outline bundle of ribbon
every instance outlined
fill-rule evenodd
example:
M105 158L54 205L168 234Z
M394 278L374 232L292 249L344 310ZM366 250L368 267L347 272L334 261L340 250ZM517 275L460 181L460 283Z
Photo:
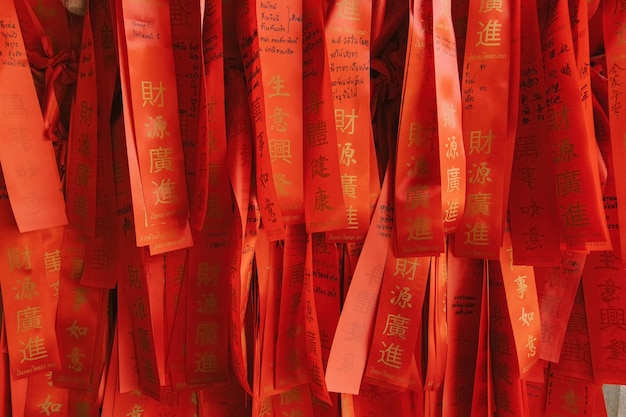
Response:
M626 3L622 0L236 0L90 0L0 0L0 273L1 305L0 416L212 416L305 417L356 416L606 416L601 384L626 384L626 226L626 147Z

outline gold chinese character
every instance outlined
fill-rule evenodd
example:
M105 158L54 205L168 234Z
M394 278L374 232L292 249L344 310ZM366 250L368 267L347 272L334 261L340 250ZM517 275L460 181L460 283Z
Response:
M338 10L339 15L345 19L349 20L358 21L360 20L359 2L356 0L340 0L335 3Z
M54 385L53 382L53 372L51 371L45 373L46 383L47 385L51 387Z
M352 146L352 142L346 142L344 145L338 144L338 146L340 149L340 156L339 163L344 165L348 167L353 164L357 164L357 160L354 158L355 154L355 150Z
M196 353L197 356L195 373L210 373L217 372L217 355L213 352L205 352L201 354Z
M44 252L44 262L46 274L60 271L61 267L61 255L60 250L56 250L51 252Z
M52 283L48 286L53 289L53 297L58 297L59 295L59 288L60 284L58 279Z
M434 128L426 126L422 126L420 122L411 122L409 129L409 138L408 148L414 145L419 147L423 145L428 136L432 133L434 133Z
M272 404L272 399L269 395L261 399L261 404L259 412L259 417L269 417L274 415Z
M81 337L86 336L88 332L88 328L79 326L79 325L76 318L70 327L66 328L66 329L69 333L70 337L75 337L73 338L78 339Z
M19 289L15 288L13 289L17 291L14 299L21 300L29 300L34 298L38 294L35 283L32 281L30 276L26 276L22 281L17 280L17 284L19 285Z
M468 173L471 177L467 180L471 184L478 184L483 185L487 182L492 182L492 178L490 176L491 169L487 166L487 162L482 162L479 164L472 164L473 169L469 170L468 168Z
M346 208L346 212L347 222L348 224L346 228L349 229L358 229L359 227L357 212L357 211L358 210L351 205Z
M7 250L7 255L9 270L9 272L13 272L15 270L28 270L32 269L30 255L32 254L27 245L23 250L18 247L12 247Z
M88 288L84 287L73 288L74 293L75 293L74 297L73 304L74 311L77 311L88 301L87 296Z
M555 174L557 185L557 196L561 197L573 193L582 193L582 185L581 170L568 170L563 172Z
M271 88L272 92L268 94L269 99L270 98L278 96L283 96L288 97L291 95L287 92L282 91L286 87L284 86L285 80L279 75L273 75L267 85Z
M410 158L412 162L408 162L406 165L409 169L406 175L410 177L416 177L423 178L429 174L429 165L428 160L425 155L420 155L417 159L414 155Z
M501 42L501 34L502 24L499 23L497 19L495 20L490 19L486 24L481 21L478 22L483 29L477 32L479 39L475 46L483 45L484 46L500 46Z
M176 202L175 184L172 180L168 178L167 180L163 179L161 180L160 184L153 181L152 180L152 184L157 188L152 192L155 194L156 198L154 205L163 204L170 204Z
M430 188L426 185L415 185L417 186L412 186L407 189L406 204L407 209L415 209L419 207L428 207L429 203L430 195Z
M461 191L461 170L457 167L451 167L446 170L447 192Z
M27 307L24 309L17 311L17 332L20 333L25 332L31 329L41 329L42 327L41 320L42 316L40 307Z
M391 291L392 297L390 301L393 306L397 306L403 309L410 308L412 307L412 303L410 302L413 296L410 292L410 287L401 287L396 285L394 290Z
M399 275L409 280L414 280L415 278L416 268L419 264L417 258L397 258L395 265L394 276Z
M468 214L473 216L474 215L489 215L492 195L491 193L482 193L477 193L467 195L467 200Z
M520 275L513 281L517 284L516 293L517 291L519 299L524 299L528 286L526 282L527 275Z
M343 196L347 198L357 198L356 194L357 180L357 176L355 175L343 174L341 177L341 184L342 188Z
M22 358L19 363L41 360L49 356L45 346L45 342L43 338L39 336L32 336L25 342L20 340L19 343L24 347L20 351L22 354Z
M459 200L455 198L447 202L448 208L445 209L445 216L443 222L446 223L450 223L455 222L458 218L459 213L460 209L460 204Z
M209 286L214 287L216 286L220 270L220 265L212 265L207 262L201 262L198 264L197 283L198 286Z
M381 342L383 347L379 351L381 355L377 362L382 363L387 366L392 368L399 369L402 365L402 357L404 350L397 344L392 343L387 346L386 342Z
M458 145L457 141L456 136L452 135L454 136L449 136L447 139L448 143L446 143L446 158L451 159L455 159L460 155L458 151Z
M167 148L159 147L158 149L149 149L150 161L150 173L157 173L163 171L161 170L173 171L173 157L172 159L173 152L173 148Z
M38 405L41 410L38 414L44 414L49 417L54 413L61 413L62 403L53 403L51 394L48 394L45 401Z
M290 140L282 139L269 139L269 149L270 155L272 162L278 159L290 164L292 163L291 142Z
M141 85L142 93L142 107L145 107L148 103L152 106L163 107L164 105L164 93L165 89L163 85L162 81L160 81L158 86L155 86L152 81L142 81Z
M135 404L134 404L130 412L125 415L128 417L142 417L144 412L145 411L141 405Z
M466 244L474 246L483 246L489 244L489 226L484 223L477 223L473 225L466 225L469 229L465 234L466 238L465 243Z
M409 226L409 235L407 239L408 241L414 240L419 241L432 239L433 235L431 222L429 218L424 216L419 216L412 220Z
M348 115L345 109L339 108L334 110L336 128L338 129L343 133L351 135L355 133L355 120L359 117L356 113L353 107Z
M456 110L453 103L447 102L442 103L443 111L443 115L444 127L449 127L453 129L456 128L457 123L456 116Z
M269 119L273 122L270 129L278 132L286 132L288 125L284 119L290 115L284 111L281 107L276 106L273 111L273 113L269 115Z
M486 154L491 154L491 146L493 138L492 130L489 128L489 134L483 135L481 130L470 131L469 148L468 152L470 155L475 153Z
M152 139L157 137L162 139L166 136L169 136L170 134L167 130L167 122L162 115L154 117L148 116L148 121L145 125L146 128L148 128L147 134L148 138Z
M522 312L519 318L518 319L522 324L524 326L530 327L531 322L534 320L534 312L527 312L525 311L525 307L522 307Z
M78 347L74 347L70 354L66 355L70 362L68 368L76 372L81 372L83 368L82 359L85 355Z
M389 336L397 336L402 339L406 339L406 333L410 322L410 318L402 316L399 314L388 314L387 317L385 327L382 334Z
M491 11L494 11L503 12L503 0L482 0L480 5L479 12L483 13L487 13Z
M276 189L277 194L282 196L287 195L288 195L288 186L292 184L292 181L289 181L286 177L284 173L280 172L279 172L273 175L274 184Z
M217 332L218 328L216 323L198 323L196 328L196 332L195 345L202 346L209 344L213 345L217 345Z
M534 357L536 354L536 347L535 343L538 339L531 335L529 335L527 340L527 344L525 346L528 350L528 357Z
M215 293L211 293L207 294L201 294L200 299L198 302L198 307L197 312L200 314L215 314L218 310L218 300L215 295Z

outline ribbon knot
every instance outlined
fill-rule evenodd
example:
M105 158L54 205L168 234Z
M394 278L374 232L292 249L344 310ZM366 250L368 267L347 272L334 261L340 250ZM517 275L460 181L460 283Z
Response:
M43 116L46 135L50 140L56 143L67 137L67 131L61 122L61 113L60 108L64 103L69 87L76 82L78 64L74 52L70 50L63 50L55 54L50 37L44 34L41 38L41 49L27 52L39 98Z

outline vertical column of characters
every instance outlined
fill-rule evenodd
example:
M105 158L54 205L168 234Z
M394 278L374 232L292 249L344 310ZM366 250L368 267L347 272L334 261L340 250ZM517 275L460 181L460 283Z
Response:
M395 180L395 246L398 256L434 255L442 252L444 244L444 230L442 212L441 180L439 170L439 152L437 144L437 112L432 109L432 103L436 101L432 12L432 4L428 2L415 2L410 18L410 29L398 138L398 144ZM458 143L455 138L447 153L449 157L454 159L459 156Z
M151 246L151 254L191 245L191 239L188 233L188 198L183 156L172 45L172 38L169 2L151 2L152 12L150 19L145 17L144 5L121 1L121 14L118 19L122 19L127 50L128 78L128 90L134 126L134 143L136 150L129 149L129 156L137 159L145 208L145 212L141 218L146 230L144 236L138 236L138 246Z
M545 76L546 120L553 150L553 175L561 238L571 248L580 248L587 242L604 242L607 238L607 228L602 206L598 167L596 152L591 150L594 138L587 134L587 124L593 121L586 119L576 68L568 6L565 2L559 1L547 7L548 25L542 40L542 47Z
M504 198L505 185L508 181L505 168L508 133L507 121L510 89L509 83L511 64L512 5L508 2L471 1L468 22L468 38L462 70L463 124L463 133L467 158L467 198L465 214L461 225L457 232L456 249L462 256L497 258L502 239L502 230L506 209Z
M342 0L334 3L332 8L327 12L325 35L328 49L331 92L333 102L340 172L344 196L347 225L345 229L330 233L329 238L335 241L362 241L369 225L370 211L369 196L371 137L370 90L370 57L371 3L352 0Z
M326 39L324 29L324 11L320 0L303 2L303 53L302 57L303 83L303 104L304 164L303 168L305 193L304 195L307 230L311 233L341 229L346 227L346 221L344 200L355 200L356 175L340 175L339 160L337 153L337 133L335 127L334 110Z

